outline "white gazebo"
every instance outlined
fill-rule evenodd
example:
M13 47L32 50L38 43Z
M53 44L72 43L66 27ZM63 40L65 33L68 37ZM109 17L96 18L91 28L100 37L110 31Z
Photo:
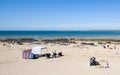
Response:
M47 49L47 47L39 46L35 47L32 48L32 53L35 54L42 54L42 50Z

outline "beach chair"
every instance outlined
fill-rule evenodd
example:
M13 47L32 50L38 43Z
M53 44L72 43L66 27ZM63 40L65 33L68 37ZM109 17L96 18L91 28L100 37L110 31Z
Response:
M57 53L53 53L52 57L55 58L57 57Z

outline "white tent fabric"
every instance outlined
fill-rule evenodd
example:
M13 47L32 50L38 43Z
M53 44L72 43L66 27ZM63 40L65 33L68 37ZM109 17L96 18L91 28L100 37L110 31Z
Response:
M33 47L32 49L32 53L35 54L41 54L43 49L47 48L46 47L40 46L36 47Z

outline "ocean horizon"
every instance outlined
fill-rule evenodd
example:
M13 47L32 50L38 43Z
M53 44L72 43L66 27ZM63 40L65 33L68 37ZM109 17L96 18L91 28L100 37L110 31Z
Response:
M120 37L120 31L119 30L113 31L22 31L18 30L20 31L0 31L0 38L77 38L92 37Z

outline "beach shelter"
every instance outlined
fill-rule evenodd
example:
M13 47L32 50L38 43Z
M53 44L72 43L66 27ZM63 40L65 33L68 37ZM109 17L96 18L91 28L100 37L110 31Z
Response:
M42 50L47 49L46 47L40 46L36 46L38 47L33 47L31 53L36 54L42 54Z

